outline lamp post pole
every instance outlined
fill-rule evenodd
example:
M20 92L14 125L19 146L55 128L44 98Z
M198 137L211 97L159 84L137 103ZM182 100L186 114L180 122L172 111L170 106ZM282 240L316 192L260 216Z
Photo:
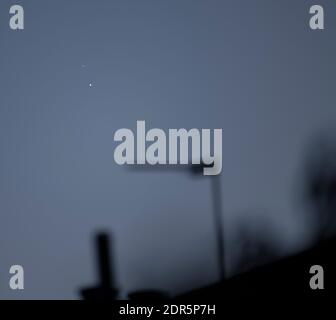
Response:
M211 177L212 196L213 206L214 217L215 233L217 246L218 262L218 266L220 278L221 282L225 279L226 274L225 265L225 251L224 242L223 221L222 214L223 210L222 199L220 175Z

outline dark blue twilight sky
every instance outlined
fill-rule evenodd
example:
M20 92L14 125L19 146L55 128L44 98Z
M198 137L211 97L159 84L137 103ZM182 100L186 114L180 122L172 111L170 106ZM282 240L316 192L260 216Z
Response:
M140 0L31 0L27 1L1 0L0 5L0 298L77 298L77 288L96 282L91 237L94 232L101 229L113 231L116 239L115 253L118 284L123 292L145 287L164 289L173 293L204 285L217 280L209 178L193 178L185 173L133 172L113 162L113 133L123 127L135 129L136 120L145 120L149 127L167 128L223 128L223 169L221 177L223 188L225 230L228 268L233 271L236 233L242 221L251 229L262 220L263 233L270 234L283 254L297 250L309 243L310 227L298 196L300 192L300 169L307 145L317 133L334 129L336 122L336 42L336 2L324 0L315 1L305 0ZM22 264L25 269L25 291L18 293L8 289L8 269L11 264ZM317 2L325 6L326 29L322 32L309 30L309 7ZM25 8L25 31L15 32L9 29L9 6L20 3Z

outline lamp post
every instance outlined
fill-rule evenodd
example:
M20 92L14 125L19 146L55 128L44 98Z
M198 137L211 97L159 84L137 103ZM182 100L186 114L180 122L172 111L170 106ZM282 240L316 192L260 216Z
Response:
M196 165L159 165L130 165L129 168L139 171L144 171L148 172L152 170L162 172L181 171L186 172L186 168L195 175L211 179L211 190L213 211L213 215L215 231L215 236L217 255L218 265L218 269L220 281L224 281L226 277L225 262L225 256L224 235L223 220L222 218L223 212L221 185L220 175L210 176L203 176L203 169L206 167L211 167L211 165L202 164Z

